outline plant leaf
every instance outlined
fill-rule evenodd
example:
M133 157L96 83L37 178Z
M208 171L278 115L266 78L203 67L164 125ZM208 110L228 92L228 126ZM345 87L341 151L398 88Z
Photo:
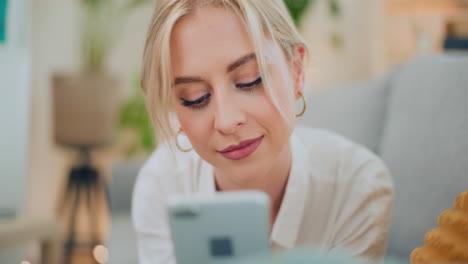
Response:
M284 0L286 6L296 26L299 26L301 17L305 12L310 4L314 2L314 0Z

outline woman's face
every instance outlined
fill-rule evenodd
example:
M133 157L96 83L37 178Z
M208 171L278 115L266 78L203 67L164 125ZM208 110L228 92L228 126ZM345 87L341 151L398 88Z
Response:
M171 36L171 60L174 79L175 111L183 130L199 155L221 172L240 184L253 180L257 175L268 172L280 161L280 154L289 149L289 138L295 125L295 100L299 98L303 88L302 67L290 67L280 47L269 40L264 48L267 58L272 84L272 89L276 94L280 104L287 117L286 121L273 104L263 86L253 46L241 20L231 10L214 7L202 7L183 18L176 25ZM304 48L299 46L298 51L300 63L302 63Z

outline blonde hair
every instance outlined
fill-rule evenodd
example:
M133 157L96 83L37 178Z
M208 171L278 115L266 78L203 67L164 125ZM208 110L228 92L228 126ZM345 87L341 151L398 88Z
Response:
M160 141L166 141L173 142L178 131L174 122L175 118L170 118L173 111L173 79L170 61L170 37L175 24L183 17L189 14L194 8L208 5L229 8L239 16L244 24L252 41L264 86L274 105L285 118L284 113L279 105L277 97L273 92L271 88L266 59L263 50L266 36L281 47L287 59L292 60L294 49L297 45L307 45L298 32L282 0L166 0L157 6L150 25L144 51L141 85L145 95L147 108L154 127L160 136Z

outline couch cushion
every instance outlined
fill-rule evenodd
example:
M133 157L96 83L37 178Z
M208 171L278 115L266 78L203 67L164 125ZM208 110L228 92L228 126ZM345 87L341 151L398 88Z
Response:
M129 213L131 209L131 205L132 195L134 183L138 174L139 169L142 167L145 160L141 158L137 159L131 160L124 160L113 164L112 169L112 177L109 190L110 206L111 212L115 214L120 212Z
M438 215L443 211L451 208L456 195L468 189L468 58L451 58L443 56L417 58L401 69L391 82L391 92L388 104L387 121L383 134L380 154L388 166L395 182L395 202L389 248L389 254L398 255L406 258L413 249L423 245L424 233L437 226Z
M137 248L137 241L136 234L133 228L131 216L130 212L126 213L122 212L121 213L113 214L112 217L112 222L110 235L108 241L109 259L109 263L116 264L123 264L138 263Z
M307 98L308 106L306 113L298 119L299 124L320 128L325 128L336 132L356 142L365 146L376 153L381 139L381 129L384 123L387 95L388 78L376 80L361 84L335 88L324 93L315 93Z

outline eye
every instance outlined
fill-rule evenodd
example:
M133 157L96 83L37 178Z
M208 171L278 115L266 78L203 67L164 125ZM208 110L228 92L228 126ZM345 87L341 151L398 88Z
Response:
M182 102L181 104L186 107L189 107L195 109L200 109L204 107L208 102L211 95L212 94L206 94L197 99L192 101L184 99L185 98L180 98Z
M239 88L249 90L249 89L261 84L262 83L262 79L261 76L259 77L254 81L249 83L242 83L236 84L236 87Z

